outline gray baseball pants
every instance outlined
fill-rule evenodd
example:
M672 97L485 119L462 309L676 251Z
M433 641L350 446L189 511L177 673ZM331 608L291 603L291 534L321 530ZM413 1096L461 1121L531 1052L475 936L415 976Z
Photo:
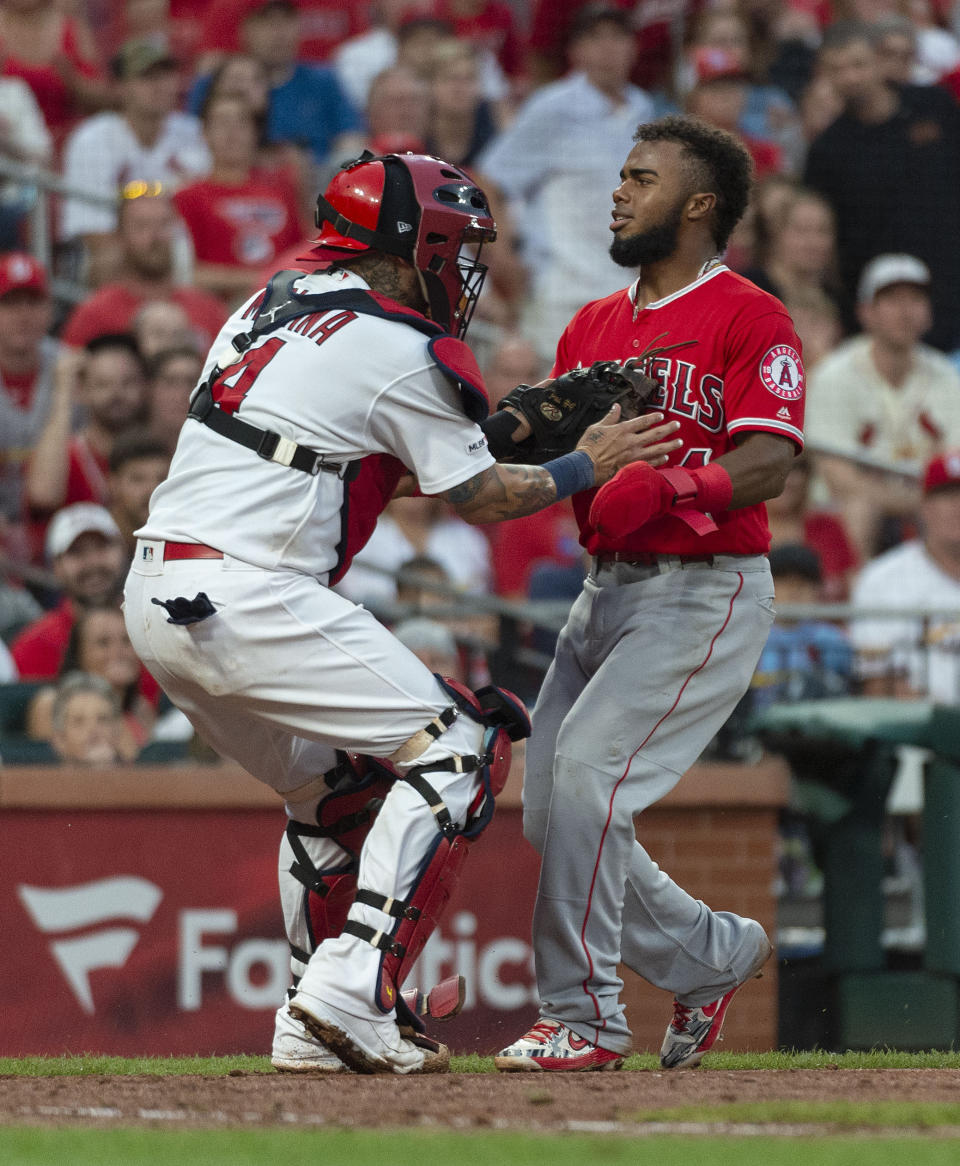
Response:
M534 710L524 781L524 833L543 857L532 931L542 1015L562 1021L579 1036L614 1052L628 1052L632 1040L620 1000L619 962L691 1005L706 1004L742 981L756 958L760 926L734 914L714 911L676 885L636 841L633 817L665 795L700 755L746 691L773 620L773 583L765 556L715 556L712 563L665 558L651 567L616 562L593 569L572 609Z

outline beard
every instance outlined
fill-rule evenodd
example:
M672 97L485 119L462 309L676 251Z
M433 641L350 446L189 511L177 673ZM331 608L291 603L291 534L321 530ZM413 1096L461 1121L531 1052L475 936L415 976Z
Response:
M143 279L154 280L166 280L171 276L173 269L173 257L171 247L165 243L150 248L126 254L126 266L135 275Z
M609 249L610 258L621 267L637 268L643 265L667 259L676 251L679 230L686 201L685 196L672 210L668 211L660 222L639 233L627 236L618 233L614 237Z

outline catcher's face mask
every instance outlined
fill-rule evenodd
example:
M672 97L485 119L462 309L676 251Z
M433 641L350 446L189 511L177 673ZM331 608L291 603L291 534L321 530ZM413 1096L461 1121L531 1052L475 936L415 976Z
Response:
M479 259L483 243L496 239L496 229L484 194L462 170L430 156L412 154L375 156L366 151L358 160L344 166L317 201L316 221L321 233L316 246L304 257L317 261L337 261L373 248L397 255L411 263L418 271L431 318L459 338L465 334L488 269ZM476 246L474 255L460 255L464 245Z

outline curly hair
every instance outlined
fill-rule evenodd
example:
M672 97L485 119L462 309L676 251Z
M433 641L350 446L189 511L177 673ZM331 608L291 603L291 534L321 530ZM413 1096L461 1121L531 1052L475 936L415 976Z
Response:
M750 197L753 179L753 165L747 150L734 136L695 117L683 115L670 115L651 122L641 124L634 135L635 143L667 141L681 145L691 193L697 190L705 190L716 195L717 200L713 215L712 232L718 251L723 252L736 225L745 213Z

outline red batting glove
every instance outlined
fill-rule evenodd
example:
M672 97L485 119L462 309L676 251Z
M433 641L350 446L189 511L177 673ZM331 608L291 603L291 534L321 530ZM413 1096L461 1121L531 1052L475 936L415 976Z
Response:
M732 497L733 487L729 474L717 463L689 471L681 467L672 467L662 470L653 469L647 462L635 462L624 467L597 491L592 503L589 516L590 522L599 535L612 539L619 539L631 534L653 519L669 513L688 524L699 535L718 529L707 512L720 512L728 508Z

